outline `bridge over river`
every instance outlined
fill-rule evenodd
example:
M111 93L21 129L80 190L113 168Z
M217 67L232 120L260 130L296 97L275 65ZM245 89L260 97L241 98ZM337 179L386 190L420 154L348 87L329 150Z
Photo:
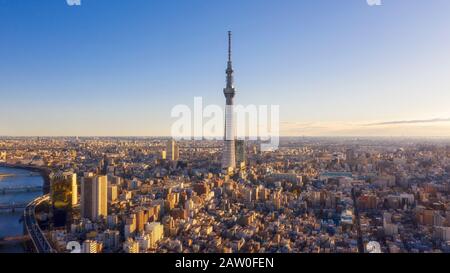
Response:
M16 193L27 192L41 192L43 191L43 187L41 186L24 186L20 187L5 187L0 189L0 194Z
M20 243L26 242L30 240L31 239L29 235L18 235L18 236L0 237L0 246L3 245L14 245Z
M5 204L0 203L0 211L5 210L15 212L15 210L21 209L25 209L28 203L3 203Z

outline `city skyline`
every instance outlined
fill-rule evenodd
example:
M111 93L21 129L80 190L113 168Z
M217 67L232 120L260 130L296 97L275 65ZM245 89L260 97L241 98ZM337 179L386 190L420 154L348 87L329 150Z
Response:
M75 253L203 253L299 253L449 253L450 247L449 172L450 140L432 141L393 139L323 139L292 138L282 143L278 151L263 152L257 142L236 141L236 162L241 166L223 173L221 161L225 149L212 140L193 146L191 141L178 141L164 139L86 138L79 139L45 138L0 138L1 220L7 223L0 230L0 252ZM24 209L23 226L14 224L22 214L18 209ZM18 235L24 230L31 237Z
M81 6L69 6L63 1L4 1L0 2L1 31L6 41L0 45L0 88L2 106L0 110L0 135L9 136L170 136L170 109L177 104L192 105L194 96L203 96L205 103L222 105L223 65L226 49L224 34L230 29L238 39L234 69L239 73L237 104L280 104L280 136L393 136L450 137L450 113L446 105L450 98L450 82L447 76L450 68L448 19L446 15L450 3L442 1L429 5L427 1L383 1L383 6L370 6L363 0L332 3L321 1L285 1L285 6L272 1L249 1L245 3L217 1L213 3L172 1L165 3L137 1L129 5L119 1L83 1Z
M107 263L121 264L125 272L133 265L170 272L263 271L285 271L304 258L315 267L322 267L323 258L310 259L317 254L333 258L328 265L353 264L355 260L343 261L346 256L365 260L370 254L383 253L385 257L397 254L450 254L450 50L450 1L400 0L133 0L0 0L0 171L0 254L20 254L35 269L59 268L45 258L53 255L74 257L76 266L88 255L104 268ZM398 262L403 270L411 261Z

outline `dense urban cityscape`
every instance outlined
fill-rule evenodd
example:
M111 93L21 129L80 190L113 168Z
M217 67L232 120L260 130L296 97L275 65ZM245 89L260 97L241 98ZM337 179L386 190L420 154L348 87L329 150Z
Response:
M367 257L364 253L450 253L450 128L448 64L448 23L448 3L421 6L417 0L406 9L397 2L387 9L382 1L328 2L326 10L315 1L286 1L286 5L278 5L277 1L208 1L167 3L163 1L137 1L131 4L110 0L107 4L94 1L63 1L59 4L3 1L0 8L5 43L0 43L0 59L5 60L0 75L0 253L104 253L110 255L86 255L82 257L152 257L144 262L116 263L125 266L159 264L175 272L192 270L263 269L267 272L296 264L300 253L344 253ZM236 75L243 84L238 89L235 85ZM33 266L47 264L39 256L38 260ZM353 255L319 255L331 258ZM124 255L132 253L154 253L150 255ZM338 260L346 268L350 267L346 261ZM194 108L186 105L194 98ZM323 265L311 259L313 266Z
M260 152L258 142L242 142L235 157L240 167L231 173L223 173L221 165L221 141L182 141L160 138L36 138L2 138L0 142L0 163L9 166L30 166L51 170L50 179L49 199L37 207L36 218L53 249L58 252L67 252L67 242L75 241L80 243L82 252L94 253L99 252L175 252L179 253L212 252L283 252L365 252L367 243L374 240L380 244L382 252L448 252L450 237L449 187L450 157L450 143L446 140L392 139L282 138L280 150L273 152Z

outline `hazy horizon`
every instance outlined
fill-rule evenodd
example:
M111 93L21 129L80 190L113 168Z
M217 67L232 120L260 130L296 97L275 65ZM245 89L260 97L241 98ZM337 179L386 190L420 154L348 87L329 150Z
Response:
M167 135L160 135L162 136L154 135L0 135L0 139L3 138L142 138L165 139L169 139L174 137ZM295 139L295 138L318 139L379 139L425 139L423 140L431 139L435 139L450 140L450 136L343 136L334 136L330 135L324 136L299 136L285 136L281 135L280 138L281 140L290 138ZM193 139L181 139L181 141L223 141L220 139L197 139L191 138ZM245 139L251 141L256 141L253 139Z

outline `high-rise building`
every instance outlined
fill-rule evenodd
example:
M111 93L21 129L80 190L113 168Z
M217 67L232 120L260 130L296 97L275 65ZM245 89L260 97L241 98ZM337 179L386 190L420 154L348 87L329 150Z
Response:
M109 203L113 203L117 201L118 195L118 186L116 185L108 185L108 201Z
M84 218L92 219L92 204L93 200L92 195L94 183L94 177L92 173L85 173L83 178L82 176L81 181L81 194L80 192L81 198L80 203L81 213L81 217Z
M135 232L137 223L136 214L133 213L128 216L125 221L124 232L125 239L126 238L130 238Z
M122 185L123 179L121 177L113 175L108 175L108 184L111 185L115 185L119 186Z
M106 217L107 215L107 205L108 197L107 176L103 175L99 175L97 176L91 176L83 177L81 185L81 194L82 198L81 207L81 213L83 218L87 218L93 221L99 220L101 216Z
M353 149L347 149L346 152L346 158L347 162L350 162L356 159L356 157L355 150Z
M173 161L177 161L179 158L179 149L177 144L175 140L172 139L167 142L166 158L169 160Z
M203 182L199 182L201 183L197 183L193 184L193 191L196 192L198 195L207 194L205 195L209 194L210 190L210 186L207 183Z
M52 203L64 203L62 204L55 204L62 206L75 206L78 202L77 177L76 173L68 172L56 172L50 174L51 196Z
M69 172L58 172L50 174L50 192L52 207L53 214L54 224L57 227L65 226L67 221L68 216L78 201L77 181L77 177L75 173Z
M97 241L93 240L85 240L82 245L82 253L97 253L98 248Z
M246 164L246 153L245 140L236 140L235 142L236 160L237 166L241 166L242 163Z
M223 91L226 99L225 118L225 134L223 155L222 162L222 168L228 170L236 168L235 147L235 136L233 119L233 99L235 95L235 89L233 85L233 72L231 56L231 33L229 30L228 35L228 60L226 72L226 86Z
M120 232L117 230L107 230L104 232L104 236L103 243L105 248L112 250L117 250L120 245Z
M144 225L146 221L145 220L145 214L143 209L138 209L135 214L136 216L136 231L138 232L142 232L144 229Z
M129 238L124 242L123 247L123 249L125 253L139 253L139 243L131 238Z
M109 162L109 161L106 155L104 155L102 159L99 163L98 170L98 174L102 175L106 175L108 174Z
M150 222L152 223L147 223L145 226L145 232L150 235L150 245L151 247L155 247L157 242L163 238L164 234L164 227L161 223L157 222Z

